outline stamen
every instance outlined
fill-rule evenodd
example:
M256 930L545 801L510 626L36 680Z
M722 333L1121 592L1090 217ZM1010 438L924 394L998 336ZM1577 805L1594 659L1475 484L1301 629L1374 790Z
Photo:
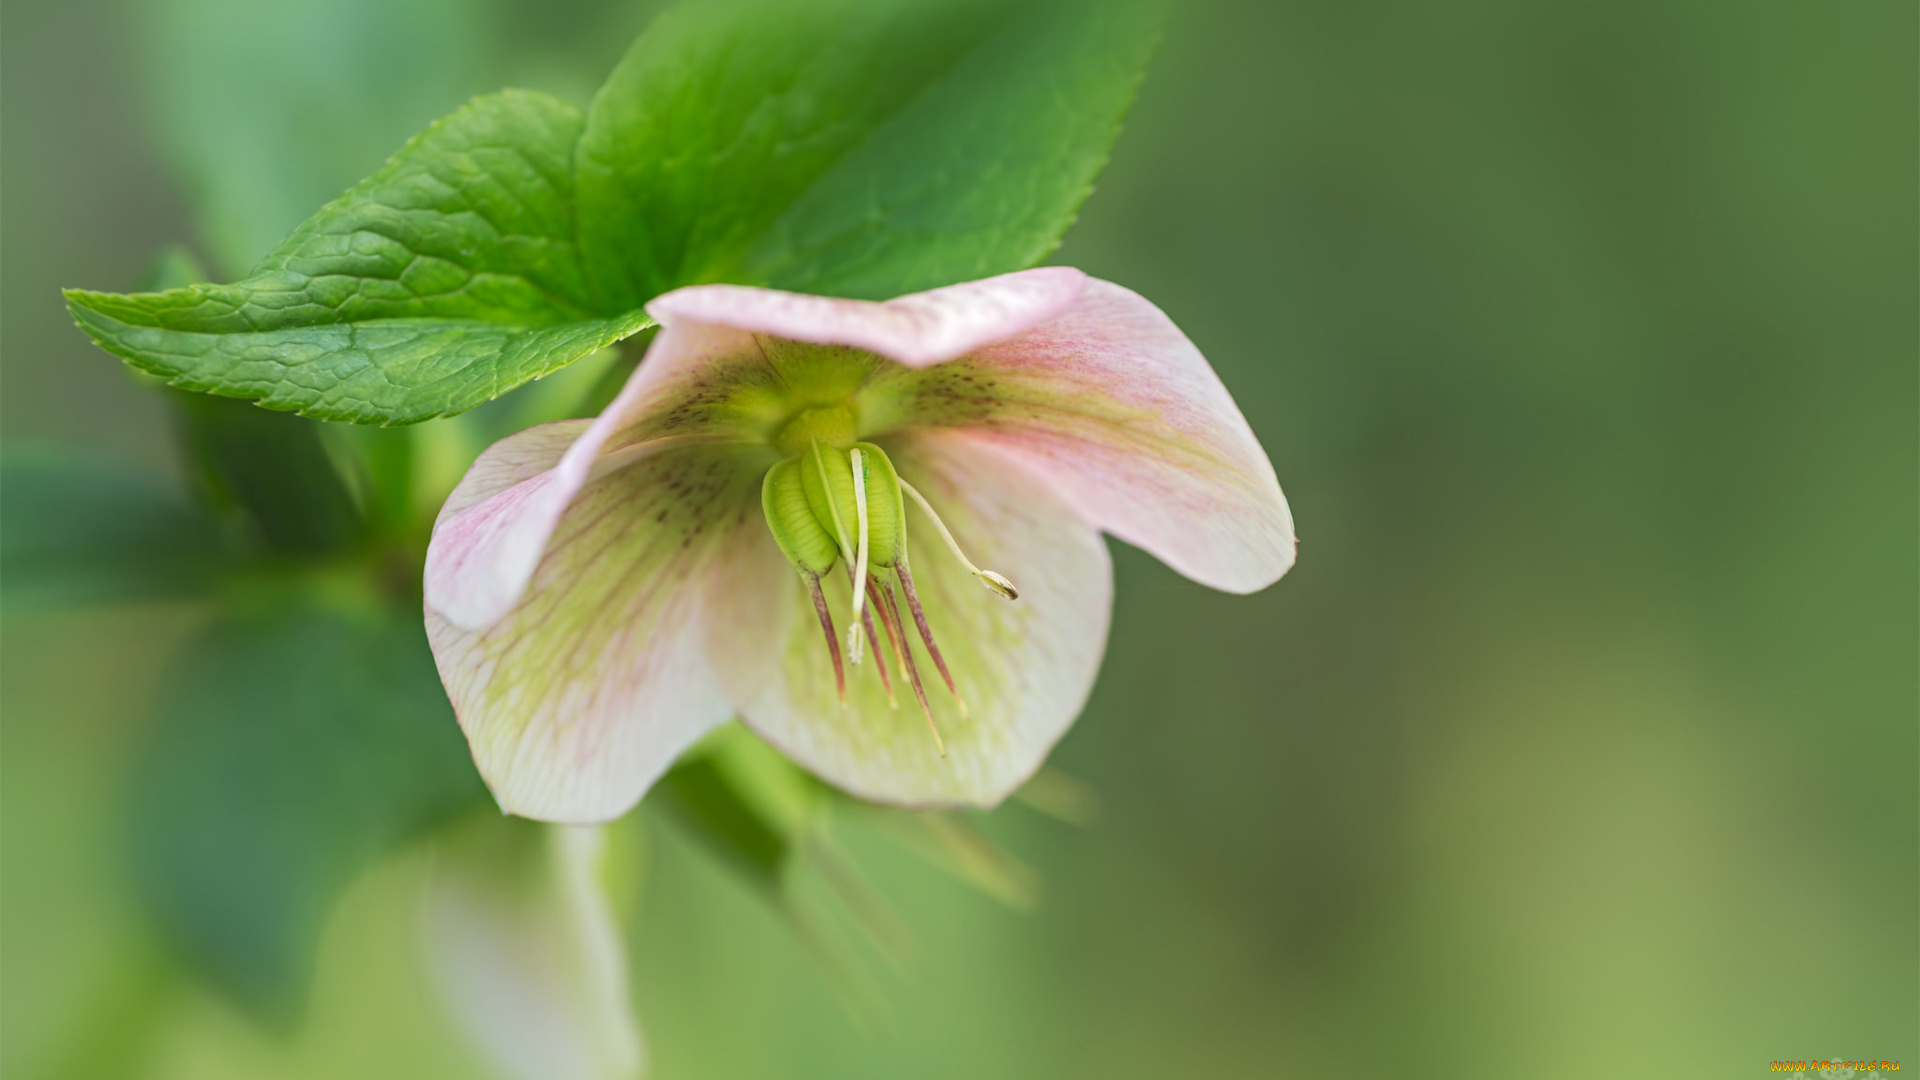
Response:
M898 704L887 668L884 662L877 662L875 667L879 674L890 708L898 709ZM863 624L868 638L877 644L879 639L875 635L873 619L873 610L879 606L874 604L862 612ZM889 640L894 638L894 628L885 623L885 611L881 609L882 625L886 627ZM852 585L852 569L848 565L847 572ZM896 642L894 646L897 658L898 646Z
M909 648L903 639L900 643L899 655L904 658L904 665L928 725L934 737L939 754L944 759L947 755L945 745L928 703L921 680ZM876 599L876 606L884 605L886 613L882 621L890 619L893 625L900 628L901 637L904 638L904 627L901 621L899 610L890 586L883 582L875 582L880 586Z
M835 675L839 702L843 708L847 704L845 677L838 640L831 618L829 608L817 575L803 571L803 576L808 586L817 616L825 635Z
M947 527L925 497L904 479L899 479L900 487L915 501L931 520L951 551L961 564L994 594L1008 600L1018 599L1018 591L1008 579L994 571L981 569L968 559Z
M886 584L878 577L870 574L868 580L869 587L874 598L873 609L878 613L880 624L885 629L900 674L914 687L924 713L929 709L921 687L911 650L898 609L886 591Z
M915 588L904 547L897 555L895 568L905 597L921 638L960 710L963 717L970 719L970 711L958 689L941 652L934 639Z
M857 583L865 582L868 576L869 546L869 520L867 504L864 453L856 447L850 450L850 457L857 522L857 549L853 569L853 580ZM852 608L854 625L849 629L849 646L850 662L857 666L862 660L860 632L866 589L856 584Z

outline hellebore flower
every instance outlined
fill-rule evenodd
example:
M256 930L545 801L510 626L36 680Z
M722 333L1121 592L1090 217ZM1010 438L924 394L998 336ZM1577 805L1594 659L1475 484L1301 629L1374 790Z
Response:
M1294 560L1293 524L1270 463L1218 377L1168 317L1135 293L1068 268L1046 267L873 303L726 285L683 287L647 305L662 329L621 394L598 419L545 424L504 439L481 455L440 512L424 579L428 629L439 669L481 772L507 812L581 823L623 814L694 739L733 716L818 776L866 799L908 805L994 804L1023 783L1081 710L1097 673L1111 611L1111 569L1101 530L1146 550L1202 585L1245 594L1277 581Z

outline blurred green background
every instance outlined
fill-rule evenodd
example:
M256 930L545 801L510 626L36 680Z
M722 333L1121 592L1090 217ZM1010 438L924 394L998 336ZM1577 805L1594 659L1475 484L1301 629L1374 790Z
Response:
M1920 1059L1920 815L1916 815L1919 577L1916 7L1894 2L1316 4L1195 0L1180 7L1111 166L1058 259L1140 290L1172 315L1220 370L1272 457L1304 537L1296 571L1250 599L1214 594L1123 548L1111 648L1091 705L1053 760L1098 791L1105 813L1084 831L1010 805L984 827L1039 873L1040 904L1020 913L962 887L856 820L841 835L921 943L906 971L879 976L881 1008L851 1009L781 917L674 831L651 826L631 958L655 1077L1757 1077L1775 1058ZM493 0L9 0L0 27L4 155L0 420L7 442L80 445L157 468L172 455L162 403L70 326L58 287L134 288L161 244L187 240L229 277L420 127L473 93L516 83L584 102L653 5ZM355 885L329 924L308 1019L290 1038L268 1035L174 972L123 887L116 814L147 698L200 611L161 604L134 611L6 617L0 802L0 1068L10 1077L465 1077L477 1071L417 974L417 855L396 855Z

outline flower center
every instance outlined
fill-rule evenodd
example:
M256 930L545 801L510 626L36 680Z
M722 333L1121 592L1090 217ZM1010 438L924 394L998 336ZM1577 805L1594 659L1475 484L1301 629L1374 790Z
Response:
M848 450L857 440L857 431L852 409L846 405L805 409L785 423L773 439L774 446L785 457L796 457L805 452L810 444L817 443L829 449Z
M894 586L896 579L920 639L964 717L969 712L928 624L909 567L903 492L919 504L960 563L994 594L1012 601L1018 593L1005 577L973 565L925 497L898 476L888 456L876 445L857 441L851 410L843 406L805 410L785 423L774 443L787 457L769 470L763 484L763 510L770 532L807 587L828 646L843 707L847 699L840 645L820 579L838 565L844 565L853 594L847 637L847 659L860 666L865 645L880 651L877 621L898 672L911 685L943 757L946 751L926 698ZM883 655L874 665L891 706L899 706Z

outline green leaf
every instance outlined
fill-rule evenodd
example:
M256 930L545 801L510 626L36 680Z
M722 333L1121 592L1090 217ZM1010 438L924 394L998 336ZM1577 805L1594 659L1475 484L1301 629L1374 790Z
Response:
M1159 38L1160 20L1156 6L1125 0L1066 0L1013 6L991 36L968 51L824 174L777 219L741 260L740 277L800 291L877 299L1036 266L1057 248L1103 168Z
M259 1017L284 1022L297 1012L311 969L315 941L334 898L358 869L399 842L485 798L435 672L418 617L402 613L341 613L309 607L280 608L275 613L229 619L192 646L156 705L149 745L138 755L130 789L130 850L137 893L191 965Z
M205 593L219 573L235 562L214 521L161 479L106 462L51 451L13 454L0 462L0 603L9 609L186 597Z
M463 411L650 325L641 311L606 314L586 283L575 240L572 152L583 121L578 109L543 94L509 91L477 99L420 134L379 171L304 223L242 282L124 295L72 290L66 296L75 320L99 345L177 386L329 419L366 423L409 423Z
M594 101L579 156L583 247L602 292L617 305L636 305L675 286L708 281L731 281L834 294L879 298L1035 265L1058 244L1104 162L1159 34L1156 9L1130 0L1066 0L1040 4L957 0L830 0L808 4L745 1L684 5L661 19L634 46Z
M834 793L735 722L715 731L685 755L650 792L643 807L665 809L665 816L704 851L736 874L779 913L823 967L850 1007L863 1014L872 1014L878 1003L853 942L841 930L843 924L887 961L900 968L914 949L911 935L895 910L833 843L826 828ZM824 894L807 887L810 882L824 889Z
M736 724L722 728L682 757L650 794L649 805L664 807L676 823L700 844L758 888L777 898L810 830L817 825L822 794L808 777L771 749Z
M934 865L1011 908L1029 910L1038 902L1039 882L1037 874L982 831L970 816L950 811L910 811L880 810L878 816L903 844Z
M460 102L500 84L494 63L500 30L491 10L464 0L137 0L129 6L138 20L127 44L140 51L139 73L157 144L193 209L199 235L227 280L242 275L320 206L381 165L410 136Z
M204 499L241 520L246 532L269 550L297 556L317 556L345 550L361 539L365 531L361 515L312 423L242 402L178 393L172 400L181 448L200 485Z
M185 393L170 394L178 441L188 470L197 479L203 502L239 521L241 529L270 550L297 555L323 555L348 547L364 534L362 518L339 472L320 441L317 425L238 402ZM148 287L160 290L187 287L204 275L192 252L176 244L158 252L148 273Z
M327 419L394 425L462 412L651 325L640 308L658 293L692 283L728 281L847 296L884 297L1035 265L1058 244L1105 160L1158 35L1158 8L1139 0L827 0L802 6L778 0L710 0L678 7L637 42L596 97L589 116L547 96L515 90L478 99L410 142L385 168L307 221L244 281L147 294L68 293L77 323L103 347L179 386Z

